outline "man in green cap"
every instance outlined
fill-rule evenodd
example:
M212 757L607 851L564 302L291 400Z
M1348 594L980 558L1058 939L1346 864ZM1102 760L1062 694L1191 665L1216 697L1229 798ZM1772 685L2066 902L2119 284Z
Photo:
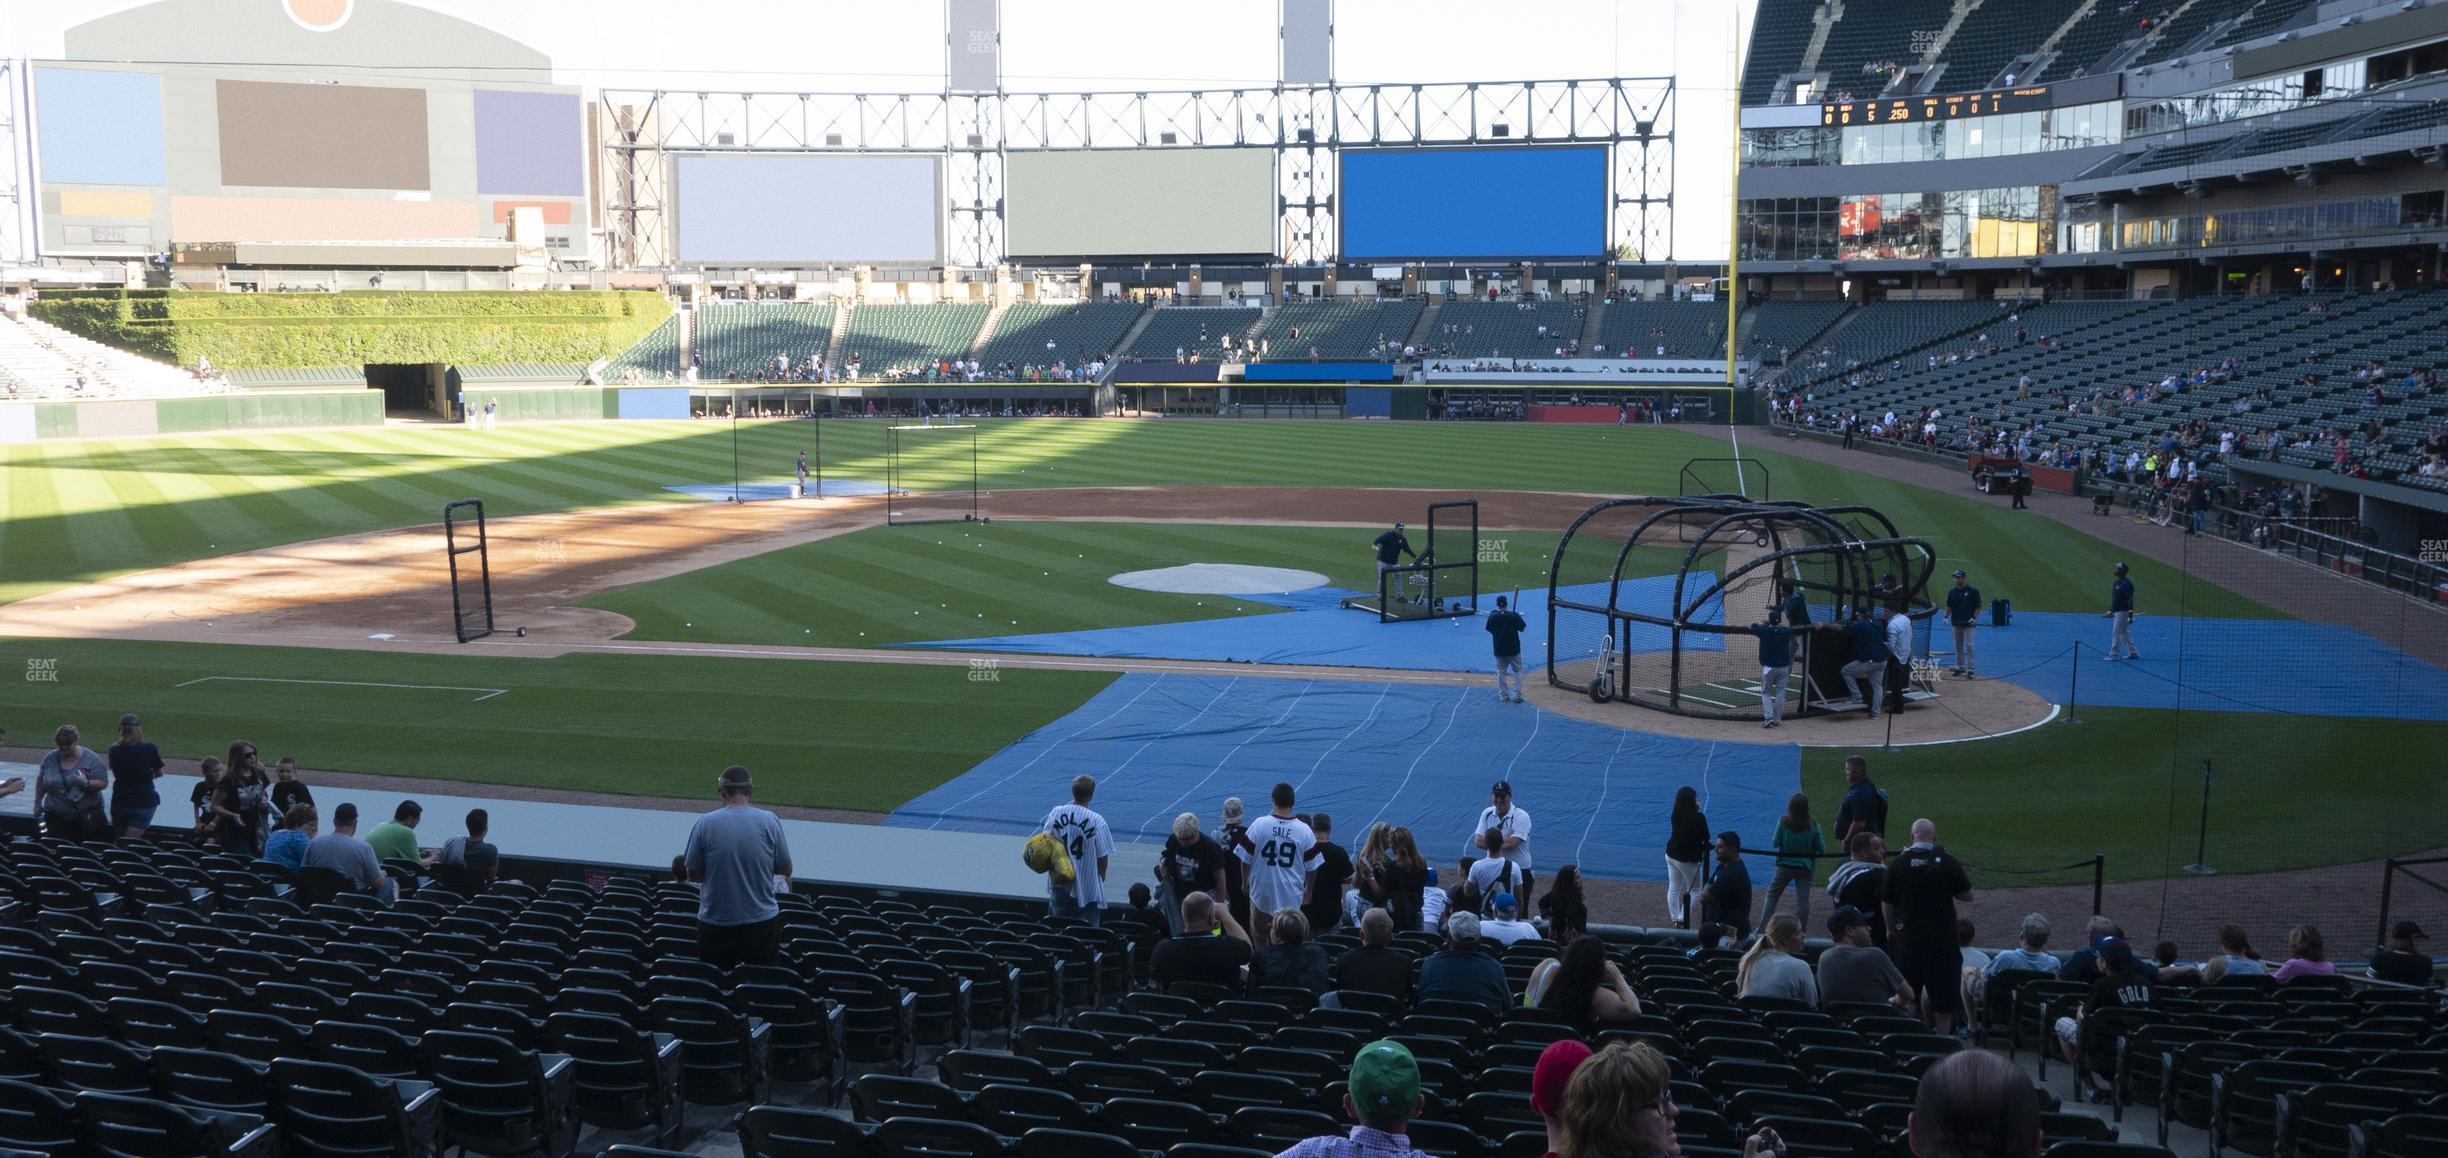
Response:
M1357 1124L1348 1137L1311 1137L1284 1151L1278 1158L1427 1158L1407 1140L1407 1122L1424 1107L1417 1062L1405 1045L1383 1039L1361 1048L1350 1069L1344 1109Z

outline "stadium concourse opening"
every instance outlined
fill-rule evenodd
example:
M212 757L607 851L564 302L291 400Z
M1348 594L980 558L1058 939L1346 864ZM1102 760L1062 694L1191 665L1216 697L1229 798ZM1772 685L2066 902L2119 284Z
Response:
M445 398L448 367L442 363L368 363L363 367L367 386L382 393L385 413L393 415L433 414L439 411L441 399Z

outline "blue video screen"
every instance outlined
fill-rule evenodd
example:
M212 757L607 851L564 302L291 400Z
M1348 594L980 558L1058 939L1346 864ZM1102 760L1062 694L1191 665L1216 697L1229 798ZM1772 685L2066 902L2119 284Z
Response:
M1347 151L1341 156L1339 206L1342 257L1347 260L1422 258L1491 259L1596 257L1608 251L1608 151L1603 147L1514 147Z

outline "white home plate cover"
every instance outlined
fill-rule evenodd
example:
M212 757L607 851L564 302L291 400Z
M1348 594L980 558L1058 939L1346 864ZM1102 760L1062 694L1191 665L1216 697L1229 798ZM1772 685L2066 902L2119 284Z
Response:
M1108 582L1128 588L1169 593L1244 595L1287 593L1324 585L1327 576L1307 570L1218 563L1197 563L1164 568L1113 575Z

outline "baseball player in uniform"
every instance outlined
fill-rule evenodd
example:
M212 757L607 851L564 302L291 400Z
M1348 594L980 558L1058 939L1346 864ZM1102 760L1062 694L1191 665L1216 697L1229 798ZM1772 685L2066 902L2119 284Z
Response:
M1521 689L1523 676L1520 635L1527 629L1526 621L1516 612L1509 609L1507 597L1497 596L1495 612L1488 617L1485 627L1492 637L1500 702L1523 702Z
M1764 624L1754 623L1748 631L1758 639L1761 665L1761 693L1764 727L1772 729L1781 726L1782 703L1792 666L1795 630L1782 624L1782 611L1771 610Z
M1953 584L1946 596L1946 604L1953 633L1956 662L1950 673L1966 679L1975 679L1974 634L1978 614L1982 601L1979 590L1969 584L1964 570L1953 571Z
M1373 542L1382 589L1384 572L1400 564L1403 556L1408 555L1416 560L1417 556L1404 536L1405 524L1397 521L1391 530L1378 536Z
M2109 609L2104 615L2112 620L2112 641L2107 658L2111 661L2126 659L2138 660L2142 658L2134 644L2130 631L2134 610L2135 588L2128 575L2128 564L2121 562L2115 564Z

